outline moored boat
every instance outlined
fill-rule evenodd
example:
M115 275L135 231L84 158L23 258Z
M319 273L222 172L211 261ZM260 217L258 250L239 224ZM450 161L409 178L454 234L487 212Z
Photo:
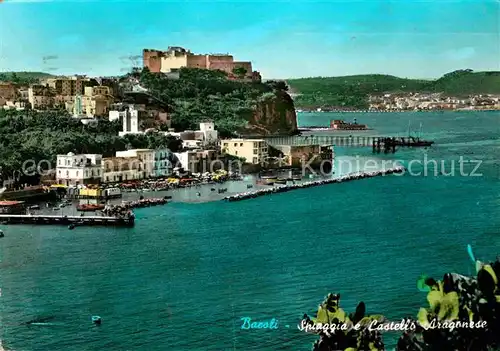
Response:
M103 210L105 207L105 205L99 204L83 204L77 206L77 211L92 211Z

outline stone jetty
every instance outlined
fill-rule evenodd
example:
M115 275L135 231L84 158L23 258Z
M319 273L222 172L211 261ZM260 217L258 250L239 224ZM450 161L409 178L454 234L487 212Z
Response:
M280 193L298 189L306 188L328 184L335 183L340 183L348 181L379 176L384 175L404 172L405 168L401 166L390 168L390 169L366 172L356 172L347 174L336 178L324 179L306 182L298 184L279 186L251 191L225 197L222 201L239 201L276 193Z

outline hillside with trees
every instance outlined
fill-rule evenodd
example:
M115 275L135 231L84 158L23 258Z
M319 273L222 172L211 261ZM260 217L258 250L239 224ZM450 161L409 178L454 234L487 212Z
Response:
M54 76L50 74L42 72L30 72L24 71L22 72L4 72L0 73L0 81L10 81L16 84L23 85L35 84L39 83L41 79L46 79Z
M296 107L303 108L329 106L333 107L363 109L368 108L368 96L386 93L408 93L412 92L427 93L442 93L446 95L458 97L479 94L500 94L500 72L474 72L469 69L451 72L436 80L431 81L427 80L401 78L388 75L359 75L339 77L323 77L292 79L286 81L293 93L299 94L294 100Z
M130 74L157 99L165 102L172 114L172 126L178 130L196 130L201 122L209 119L213 121L222 136L234 136L240 134L257 133L261 134L288 133L296 131L296 121L295 110L293 102L286 92L288 86L283 82L269 81L265 83L253 82L244 82L227 79L227 74L221 71L215 71L202 69L180 68L178 79L172 79L165 75L150 73L148 69Z
M43 112L6 110L0 109L0 180L12 177L23 168L23 163L29 160L33 160L35 164L39 164L46 169L50 166L55 167L56 158L58 154L66 154L70 152L77 153L101 154L105 157L114 156L115 152L129 149L166 147L175 152L181 147L181 141L172 137L166 137L162 134L128 135L121 137L117 136L122 127L118 121L111 122L106 120L101 120L95 125L90 124L84 125L78 120L63 112Z

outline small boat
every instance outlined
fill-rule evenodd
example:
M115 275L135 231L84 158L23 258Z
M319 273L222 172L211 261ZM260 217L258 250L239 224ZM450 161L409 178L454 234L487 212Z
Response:
M83 204L85 205L81 205L77 206L77 211L92 211L103 210L105 207L105 205L99 204Z
M0 231L0 238L3 238L5 236L3 231L1 229Z
M28 208L28 209L33 210L39 210L40 208L40 206L38 205L33 205L29 207Z
M278 179L273 183L278 184L285 184L286 186L287 181L286 179Z

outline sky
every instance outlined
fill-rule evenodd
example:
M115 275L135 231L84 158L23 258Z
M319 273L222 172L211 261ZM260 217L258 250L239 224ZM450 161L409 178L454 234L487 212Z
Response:
M54 74L86 74L94 76L122 74L138 63L128 57L141 56L143 48L166 50L170 46L182 46L196 53L231 53L236 60L251 61L255 70L260 71L264 79L279 79L303 77L334 76L375 73L415 78L436 78L452 70L470 68L476 71L500 70L500 0L463 0L459 1L439 0L332 0L328 1L298 0L241 1L235 0L218 1L188 0L180 1L130 0L126 1L0 0L0 71L43 71Z

